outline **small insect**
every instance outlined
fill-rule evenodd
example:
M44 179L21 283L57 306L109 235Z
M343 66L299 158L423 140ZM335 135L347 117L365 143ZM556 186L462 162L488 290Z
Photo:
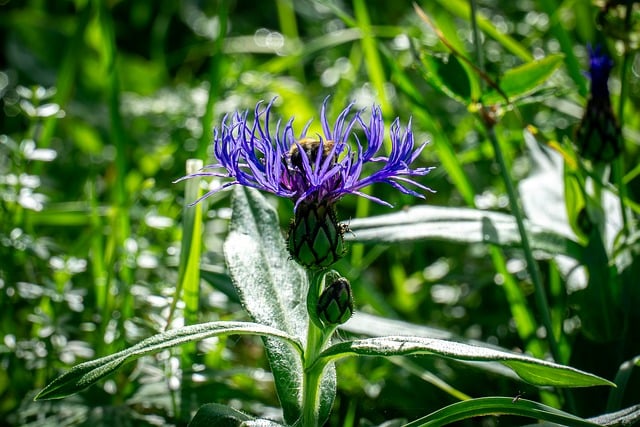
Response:
M524 394L524 392L518 392L518 394L513 398L512 403L517 403Z
M312 138L306 137L291 145L289 152L289 158L292 166L296 167L302 171L303 169L303 163L299 148L300 147L304 150L311 165L314 163L318 153L318 150L321 144L320 140ZM334 146L334 142L330 140L322 140L322 160L326 159L331 152Z

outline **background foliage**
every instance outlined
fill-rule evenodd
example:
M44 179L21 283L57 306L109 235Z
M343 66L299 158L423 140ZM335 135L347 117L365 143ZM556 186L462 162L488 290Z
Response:
M483 86L475 71L438 38L407 1L335 2L274 0L266 2L132 1L3 1L0 6L0 94L3 100L0 128L0 419L9 425L180 425L184 414L207 402L223 403L263 417L280 417L279 406L260 339L246 336L203 340L193 349L168 351L141 359L79 395L60 401L32 403L32 398L47 382L76 363L118 351L170 326L213 320L246 320L246 316L228 279L221 251L230 215L229 192L216 195L205 213L198 311L183 300L173 306L180 265L184 186L171 183L184 174L187 158L208 160L212 130L223 115L278 95L277 110L284 117L295 116L298 129L318 113L321 102L329 95L332 118L352 99L362 108L378 102L389 121L398 115L405 125L411 116L417 141L432 140L418 162L438 168L421 182L438 191L426 200L430 205L510 212L505 184L496 165L493 149L474 113L474 103L483 97L500 110L499 142L513 178L518 182L528 218L551 229L570 225L548 217L549 211L565 211L565 200L551 198L549 189L571 182L560 174L555 181L531 180L542 175L534 144L553 145L565 154L588 95L586 44L602 43L616 62L611 83L616 111L624 113L625 154L620 166L630 206L638 197L639 92L635 26L620 37L617 8L600 15L603 5L579 0L479 1L481 44L488 76L499 82L514 67L545 57L558 64L555 73L509 106ZM415 419L465 397L522 395L589 417L640 402L640 386L633 367L640 353L637 323L638 291L622 285L613 302L576 291L552 251L539 263L564 363L613 380L622 363L629 360L626 393L613 394L605 387L555 394L454 363L433 359L350 359L337 364L338 392L330 425L376 425L393 418ZM336 267L351 281L358 311L442 329L458 336L544 356L548 353L530 278L518 246L482 237L464 240L447 233L401 244L379 238L351 244L349 256ZM420 2L450 45L469 58L475 57L468 2L460 0ZM591 239L572 236L585 252L592 279L617 277L631 287L636 269L633 226L625 226L627 263L621 267ZM388 208L348 197L340 204L340 217L360 227L357 218L392 213ZM400 208L423 203L379 185L371 191ZM281 224L286 227L293 206L279 200ZM521 425L523 420L504 417L500 425ZM185 375L184 352L194 355ZM539 132L522 137L527 124Z

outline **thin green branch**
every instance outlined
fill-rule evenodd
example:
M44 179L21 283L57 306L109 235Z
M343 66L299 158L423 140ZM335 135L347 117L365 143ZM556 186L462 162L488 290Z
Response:
M552 356L554 360L560 360L560 354L558 344L554 335L549 307L547 298L537 265L533 255L528 236L524 223L524 216L520 208L515 187L511 178L493 126L485 126L488 138L492 145L507 192L508 197L512 212L515 218L529 274L534 285L534 293L537 307L540 312L543 324L546 330L546 336Z

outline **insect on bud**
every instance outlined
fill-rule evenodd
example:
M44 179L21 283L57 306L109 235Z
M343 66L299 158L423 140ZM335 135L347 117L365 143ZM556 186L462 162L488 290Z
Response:
M350 285L348 280L341 277L336 280L325 289L320 296L317 307L317 314L319 319L326 325L337 325L345 323L353 315L354 309L352 293Z

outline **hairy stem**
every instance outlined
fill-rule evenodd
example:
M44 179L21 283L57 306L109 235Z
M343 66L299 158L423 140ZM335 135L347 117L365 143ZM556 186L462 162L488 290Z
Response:
M318 298L322 290L325 272L308 271L309 290L307 297L307 309L309 316L307 338L303 364L304 374L302 386L303 410L302 417L300 425L306 427L317 427L319 424L319 415L320 404L319 399L320 383L324 366L325 365L316 363L319 355L328 339L335 328L330 328L330 330L322 330L315 311L317 306Z

